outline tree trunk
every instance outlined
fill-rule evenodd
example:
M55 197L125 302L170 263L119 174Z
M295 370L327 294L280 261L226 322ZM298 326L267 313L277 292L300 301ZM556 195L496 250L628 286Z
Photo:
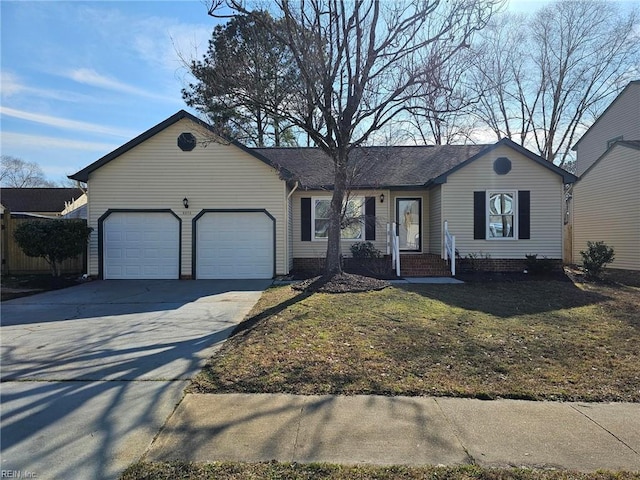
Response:
M344 200L346 193L347 174L346 163L346 152L338 155L335 165L335 183L331 203L327 249L324 276L329 278L342 272L341 237L341 224Z

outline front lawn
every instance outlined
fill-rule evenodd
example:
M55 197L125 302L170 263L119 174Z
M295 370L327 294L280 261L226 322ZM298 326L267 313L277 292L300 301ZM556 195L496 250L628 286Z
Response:
M486 398L517 398L539 400L640 401L640 288L631 281L624 285L612 283L595 284L552 281L485 282L456 285L418 285L388 288L381 291L350 294L303 294L285 286L267 290L249 317L197 377L190 388L194 392L213 393L236 392L282 392L298 394L364 394L452 396Z

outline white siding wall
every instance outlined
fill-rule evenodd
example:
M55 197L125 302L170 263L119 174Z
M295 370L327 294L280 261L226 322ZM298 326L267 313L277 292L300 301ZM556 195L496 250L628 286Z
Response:
M428 253L442 254L442 247L443 223L444 221L442 217L442 186L437 186L429 191L429 232L430 230ZM451 233L455 236L455 231Z
M235 146L209 142L205 148L200 142L192 152L184 152L177 147L177 137L183 132L192 132L200 141L210 137L199 126L184 118L90 174L88 185L89 195L88 224L94 228L89 247L89 274L98 275L98 249L97 220L109 209L170 209L182 219L182 242L181 275L191 275L192 259L192 220L202 209L230 209L253 208L266 209L276 220L276 273L281 274L289 272L285 244L286 224L285 219L286 197L286 186L275 170ZM182 201L185 196L189 201L189 209L184 209Z
M581 175L607 150L607 141L619 136L623 136L624 140L640 140L640 83L633 83L628 86L591 128L586 135L582 137L577 145L577 176Z
M456 236L456 247L462 256L472 253L490 254L492 258L515 259L524 259L525 254L537 254L555 259L562 259L563 209L563 185L562 178L541 165L505 146L501 146L450 175L446 183L442 185L442 220L448 220L451 233ZM507 190L529 190L531 194L531 240L473 240L473 191L485 191L489 189ZM499 157L508 157L512 163L512 170L506 175L497 175L493 169L493 161Z
M292 232L293 232L292 251L294 258L324 258L326 255L327 244L325 240L301 241L301 198L306 197L314 198L319 197L331 198L331 192L327 191L304 191L298 190L292 195L293 205L293 210L292 219L293 223ZM371 197L376 197L376 240L372 242L378 250L385 254L386 252L386 225L389 221L389 210L391 207L390 192L385 190L363 191L352 192L352 196ZM343 256L347 257L351 257L350 247L355 241L344 240L341 247ZM385 195L384 203L380 203L380 193Z
M640 150L618 145L603 158L574 186L573 197L573 261L578 264L582 264L581 250L586 250L587 241L603 241L615 250L615 261L609 266L616 268L640 270Z

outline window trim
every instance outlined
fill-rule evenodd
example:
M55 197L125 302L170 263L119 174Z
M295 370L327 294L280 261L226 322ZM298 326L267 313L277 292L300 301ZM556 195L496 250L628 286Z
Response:
M328 237L316 237L315 220L316 222L316 203L318 200L331 201L331 197L327 196L311 196L311 240L324 242L328 241ZM363 196L354 196L347 199L347 202L359 201L360 215L364 220L365 217L365 206L366 198ZM365 236L366 234L364 221L360 222L360 238L343 238L341 234L341 241L350 242L361 242L365 241Z
M504 189L494 189L492 190L486 190L485 213L486 211L485 228L485 240L492 241L511 241L518 240L519 227L518 220L519 213L518 208L518 190ZM510 237L495 237L491 236L491 231L490 227L491 223L491 211L490 206L491 196L497 194L510 194L513 200L512 210L513 214L513 235Z

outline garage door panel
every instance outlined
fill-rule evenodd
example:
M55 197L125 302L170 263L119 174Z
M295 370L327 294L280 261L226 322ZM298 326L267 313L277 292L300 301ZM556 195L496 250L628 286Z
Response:
M179 220L169 212L115 212L106 218L103 224L104 234L103 257L104 273L104 279L175 279L179 277Z
M273 220L263 212L207 212L197 220L196 263L196 272L197 278L230 278L269 278L273 277L274 253L274 235Z

